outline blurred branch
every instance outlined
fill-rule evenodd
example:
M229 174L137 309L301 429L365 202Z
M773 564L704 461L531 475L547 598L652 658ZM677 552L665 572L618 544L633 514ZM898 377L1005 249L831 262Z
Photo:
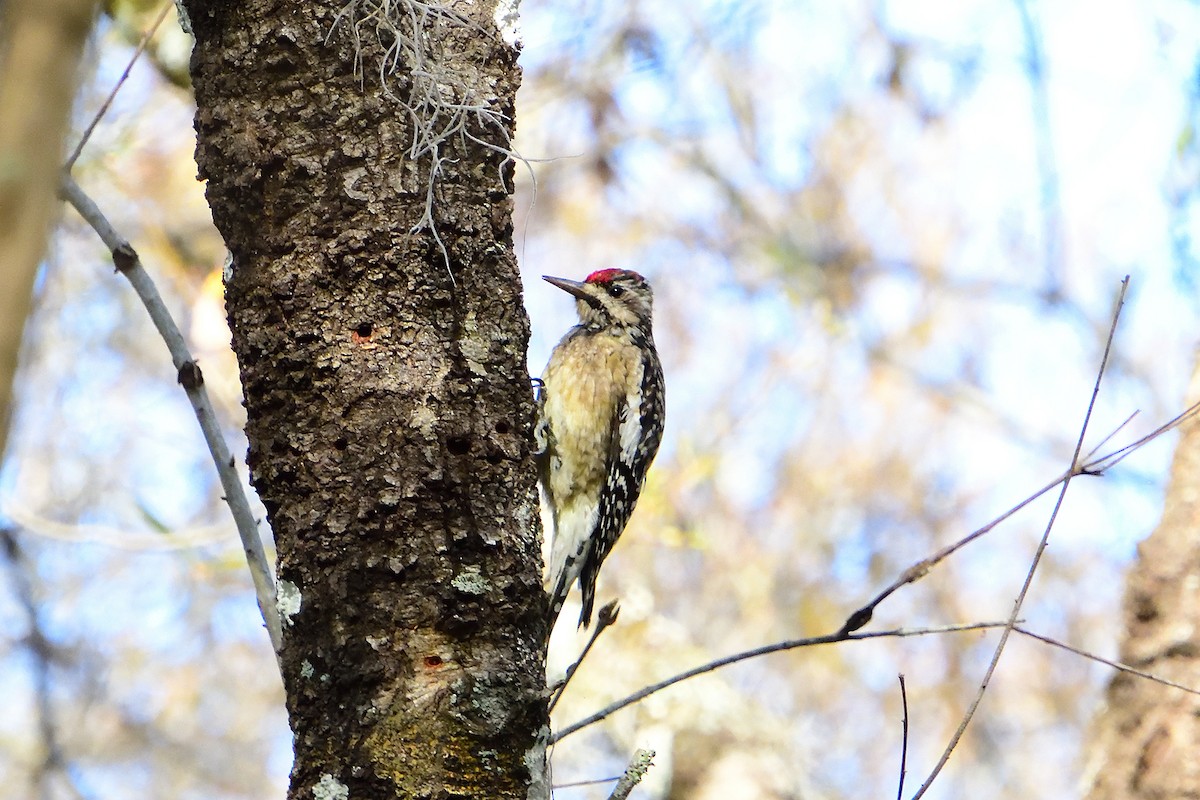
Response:
M62 194L97 233L111 252L118 271L127 278L142 301L169 350L178 376L199 422L222 484L225 497L235 520L254 584L258 603L274 652L279 654L281 642L281 627L274 583L250 505L205 388L202 372L189 352L183 336L132 246L118 233L96 205L68 174L62 177Z
M1026 63L1032 94L1034 133L1036 144L1036 159L1041 198L1043 252L1044 268L1048 282L1045 292L1047 302L1058 304L1062 298L1062 204L1050 116L1050 104L1046 82L1044 53L1040 33L1030 11L1027 0L1014 0L1019 15L1026 46Z
M36 699L37 721L42 747L42 760L37 772L37 780L41 783L41 796L50 797L49 778L56 773L61 775L71 796L82 799L83 795L76 785L63 755L54 718L51 670L55 657L54 649L44 630L24 553L12 528L0 528L0 543L11 574L16 598L27 618L28 630L25 641L31 657Z
M550 740L551 745L579 730L597 722L624 708L673 685L696 676L736 663L772 653L819 645L883 638L903 638L926 635L981 630L1003 627L1006 623L997 621L941 626L855 633L844 629L832 634L783 641L740 652L711 661L646 687L555 733Z
M111 105L116 95L128 78L133 67L173 6L173 2L167 2L149 29L146 31L122 73L106 98L83 133L78 143L63 167L64 172L70 172L96 127Z
M0 453L4 452L12 400L13 379L34 281L58 207L55 194L62 151L77 83L78 63L95 15L96 0L8 0L0 5L0 253L4 253L4 267L0 271Z
M228 534L228 522L177 529L173 528L168 533L140 531L95 523L65 523L42 516L19 502L19 498L5 497L0 514L16 523L26 533L44 538L67 542L95 544L127 552L162 552L197 548L220 543Z
M938 761L912 800L917 800L925 794L947 762L965 732L982 701L1009 638L1014 628L1042 557L1073 477L1084 473L1080 460L1083 445L1109 359L1116 330L1129 284L1127 275L1122 282L1115 304L1106 344L1082 425L1080 429L1070 467L1065 478L1062 482L1059 494L1027 572L1025 579L976 695Z
M1014 625L1013 630L1026 636L1067 651L1087 659L1103 664L1119 671L1124 672L1173 688L1195 695L1200 695L1200 689L1193 688L1169 680L1119 662L1113 661L1092 653L1079 649L1048 636L1034 632L1020 625Z
M633 789L642 780L652 763L656 751L640 749L635 752L631 759L629 765L610 795L608 800L626 800Z

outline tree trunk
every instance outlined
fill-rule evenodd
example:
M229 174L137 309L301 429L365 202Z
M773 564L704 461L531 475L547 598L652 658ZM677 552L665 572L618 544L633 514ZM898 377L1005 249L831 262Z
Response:
M511 161L505 157L519 78L516 51L496 31L494 0L458 3L462 16L432 4L261 0L187 2L196 41L192 67L197 103L198 161L216 223L235 258L226 299L244 386L252 479L267 508L276 540L284 637L281 658L295 752L290 798L505 798L546 796L541 736L547 724L542 645L546 631L537 500L530 449L531 391L525 364L528 328L511 238Z
M1200 424L1194 420L1182 428L1173 463L1162 519L1154 532L1139 546L1138 561L1128 577L1124 602L1125 634L1118 657L1122 662L1186 686L1200 687L1200 448ZM1125 673L1116 673L1108 686L1106 708L1092 727L1088 800L1159 800L1200 797L1200 697ZM1200 361L1189 394L1191 403L1200 399Z

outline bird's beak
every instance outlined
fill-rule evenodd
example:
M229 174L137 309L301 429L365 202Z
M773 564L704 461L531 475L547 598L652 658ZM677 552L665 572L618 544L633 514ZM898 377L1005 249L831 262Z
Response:
M582 300L587 300L590 296L586 289L586 284L581 282L550 276L543 276L543 279L552 285L565 291Z

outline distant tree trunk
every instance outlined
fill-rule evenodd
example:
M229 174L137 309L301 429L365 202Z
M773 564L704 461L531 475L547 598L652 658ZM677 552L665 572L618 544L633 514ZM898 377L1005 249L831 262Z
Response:
M1138 560L1127 580L1124 604L1125 633L1118 660L1185 686L1200 687L1200 425L1195 420L1183 427L1175 455L1162 518L1156 530L1139 547ZM1096 721L1091 734L1088 800L1164 800L1168 798L1200 798L1200 697L1124 673L1116 673L1108 686L1106 708ZM1198 361L1189 402L1200 400L1200 365Z
M79 78L78 66L96 11L96 0L0 0L0 251L3 255L3 266L0 270L0 456L5 452L18 356L36 274L59 206L57 191L64 158L63 149Z
M528 328L511 238L511 164L505 157L519 79L517 52L496 33L494 0L454 3L461 16L433 3L307 0L188 0L196 41L192 70L197 102L197 159L217 225L235 258L226 298L245 392L252 478L268 509L277 544L281 610L285 618L282 664L295 752L290 798L519 798L544 796L544 750L536 744L546 724L542 644L545 632L537 499L530 451L531 391L525 364ZM380 30L382 15L398 12L396 37ZM414 136L432 146L412 154ZM423 76L441 70L433 90ZM455 105L473 109L456 119Z

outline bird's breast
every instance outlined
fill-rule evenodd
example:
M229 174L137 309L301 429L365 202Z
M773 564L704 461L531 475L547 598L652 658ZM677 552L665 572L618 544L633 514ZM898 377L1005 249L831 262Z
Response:
M597 333L573 332L555 348L544 375L546 403L545 412L553 437L554 460L548 488L555 497L566 498L581 492L588 495L599 492L605 478L619 407L624 404L630 387L640 383L640 353L633 345L604 332Z

